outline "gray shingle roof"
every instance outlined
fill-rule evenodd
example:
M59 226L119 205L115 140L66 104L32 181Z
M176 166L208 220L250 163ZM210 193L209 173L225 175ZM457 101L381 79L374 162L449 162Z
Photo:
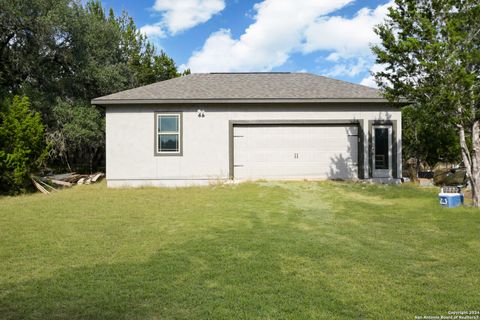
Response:
M92 100L93 104L159 103L214 102L323 102L352 101L385 102L378 90L365 86L307 73L198 73L164 81L124 91L101 97Z

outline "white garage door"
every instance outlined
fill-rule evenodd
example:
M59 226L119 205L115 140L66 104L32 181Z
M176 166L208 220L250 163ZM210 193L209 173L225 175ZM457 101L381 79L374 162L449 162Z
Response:
M234 179L302 179L306 178L315 179L351 179L357 177L358 141L358 126L338 125L285 125L239 125L234 127Z

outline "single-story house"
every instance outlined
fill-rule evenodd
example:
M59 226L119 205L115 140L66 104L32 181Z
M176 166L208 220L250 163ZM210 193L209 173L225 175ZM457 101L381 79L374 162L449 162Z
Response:
M177 186L214 183L220 181L239 181L261 179L396 179L401 178L401 113L399 105L389 103L373 88L307 73L269 72L251 72L247 73L215 73L193 74L93 99L92 104L106 106L106 173L108 187L137 186Z

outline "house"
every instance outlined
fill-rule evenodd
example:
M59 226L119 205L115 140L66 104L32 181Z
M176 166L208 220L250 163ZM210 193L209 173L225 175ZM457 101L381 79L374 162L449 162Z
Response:
M137 186L177 186L203 184L226 180L283 179L397 179L401 177L401 114L399 105L390 104L373 88L306 73L270 72L222 73L193 74L93 99L92 104L106 106L106 172L108 187Z

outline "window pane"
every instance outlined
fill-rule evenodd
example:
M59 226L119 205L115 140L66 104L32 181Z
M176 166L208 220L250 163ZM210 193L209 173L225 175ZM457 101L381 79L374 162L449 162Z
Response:
M178 116L174 115L170 116L165 116L161 115L163 116L159 116L159 121L158 128L159 132L178 132Z
M177 152L179 151L178 144L178 134L160 134L158 137L159 152Z
M388 134L388 128L376 128L374 133L375 137L375 169L389 169L389 157Z

